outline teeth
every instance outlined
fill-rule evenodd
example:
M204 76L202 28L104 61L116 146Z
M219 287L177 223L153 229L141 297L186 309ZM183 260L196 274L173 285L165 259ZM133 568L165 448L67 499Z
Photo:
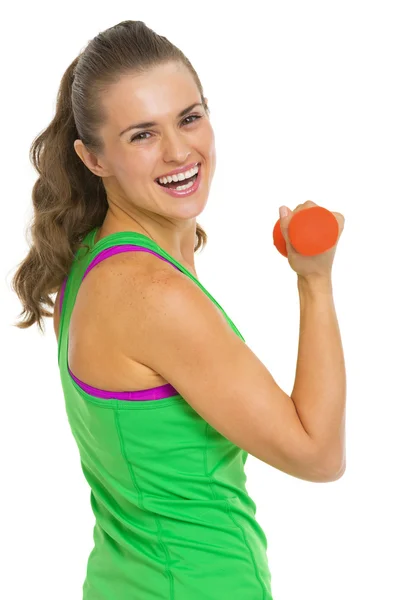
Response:
M158 177L157 181L162 184L170 183L173 181L175 182L182 181L191 177L196 174L199 170L199 166L197 164L194 168L184 173L176 174L170 176L159 178Z

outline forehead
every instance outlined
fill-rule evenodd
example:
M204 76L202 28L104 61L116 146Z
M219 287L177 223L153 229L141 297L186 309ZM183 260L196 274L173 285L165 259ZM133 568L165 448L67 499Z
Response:
M176 63L169 63L154 68L144 74L124 75L117 83L112 85L102 99L102 104L106 111L108 119L108 125L123 130L132 120L139 121L153 121L161 122L177 115L182 109L200 99L200 94L193 77L189 70L183 65Z

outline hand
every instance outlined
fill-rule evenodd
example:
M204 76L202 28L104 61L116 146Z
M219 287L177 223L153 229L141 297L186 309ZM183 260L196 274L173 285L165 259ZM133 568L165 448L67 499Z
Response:
M292 269L300 276L305 278L314 276L323 277L331 277L332 266L337 245L343 230L345 221L344 216L340 213L334 212L332 213L338 221L339 229L338 239L335 245L325 252L314 256L305 256L300 254L294 249L289 240L288 233L288 226L292 218L295 213L318 205L308 199L305 203L298 205L292 212L289 208L289 214L285 217L280 217L280 225L283 236L285 240L288 256L288 261Z

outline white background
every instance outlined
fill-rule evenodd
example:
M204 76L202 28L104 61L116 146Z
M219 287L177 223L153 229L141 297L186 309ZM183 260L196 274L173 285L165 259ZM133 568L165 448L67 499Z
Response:
M250 346L288 395L293 388L298 346L299 307L295 273L272 245L272 230L282 203L293 209L307 199L344 214L346 221L333 266L334 297L344 348L347 372L347 471L339 481L323 484L306 482L287 475L249 455L247 463L247 488L257 505L257 517L266 534L274 600L395 600L400 598L399 578L399 416L399 245L398 241L400 125L398 2L339 1L203 2L121 2L15 3L2 9L1 66L2 87L1 202L1 436L1 532L2 560L1 597L10 600L36 597L42 600L79 600L92 543L93 518L89 500L89 488L81 471L78 452L67 421L57 361L57 346L51 319L46 319L46 334L42 336L36 326L24 331L13 327L22 307L9 286L16 267L29 251L24 229L32 215L31 190L37 176L27 156L32 139L52 120L59 83L70 62L97 33L125 19L139 19L183 50L197 70L210 106L217 147L217 166L207 206L197 220L209 235L208 246L196 259L198 277L235 323Z

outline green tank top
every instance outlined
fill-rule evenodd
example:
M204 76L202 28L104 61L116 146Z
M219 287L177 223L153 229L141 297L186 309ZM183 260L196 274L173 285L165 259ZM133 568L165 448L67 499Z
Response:
M248 453L224 437L199 415L171 385L135 392L110 392L91 387L74 376L68 365L68 335L70 319L80 284L88 272L99 262L116 253L136 250L151 252L191 278L221 311L236 334L244 341L243 337L215 299L188 270L147 236L132 232L120 232L109 235L95 244L96 227L82 240L62 289L58 346L58 360L67 416L73 436L78 446L83 473L90 487L90 500L95 519L93 534L94 546L88 557L86 577L83 583L83 600L272 600L270 571L268 566L266 537L255 517L256 505L247 492L244 468Z

